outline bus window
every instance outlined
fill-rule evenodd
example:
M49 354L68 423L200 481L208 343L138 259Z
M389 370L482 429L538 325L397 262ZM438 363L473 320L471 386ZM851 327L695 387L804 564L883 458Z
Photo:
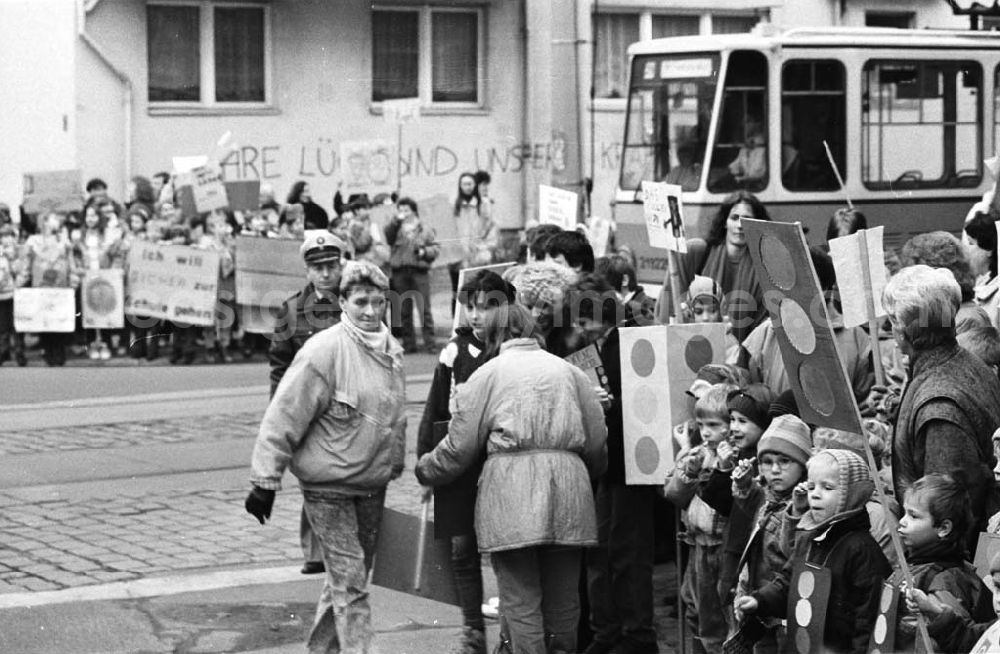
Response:
M839 188L835 173L831 167L823 145L824 141L828 144L840 173L846 181L849 172L846 168L846 113L845 70L841 62L833 60L792 60L785 64L782 73L782 101L781 132L782 136L781 175L784 187L791 191L831 191Z
M620 187L626 190L637 190L642 181L664 181L681 185L684 191L697 191L700 180L718 74L719 58L717 54L636 56L633 61Z
M722 110L710 165L708 191L723 193L739 189L759 192L767 185L768 177L767 156L767 59L762 53L754 51L735 51L730 54L724 89Z
M947 61L891 61L870 61L866 63L863 78L862 133L862 180L868 189L886 189L968 187L978 186L982 178L981 155L982 150L981 105L982 70L978 63Z

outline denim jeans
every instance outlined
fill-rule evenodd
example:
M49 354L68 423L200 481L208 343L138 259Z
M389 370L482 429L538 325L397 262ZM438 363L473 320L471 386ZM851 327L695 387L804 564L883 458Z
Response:
M320 542L326 570L325 582L318 602L315 620L307 642L308 652L312 654L369 654L372 637L370 607L368 602L367 581L377 543L378 531L385 499L385 491L363 496L350 496L331 491L303 490L304 504L308 520Z
M685 607L685 618L693 641L695 653L721 654L723 643L727 636L727 625L721 599L716 584L719 576L722 545L706 545L696 544L692 548L680 591Z
M394 332L407 350L417 348L413 314L415 309L420 313L422 334L424 345L429 348L434 346L434 324L432 316L429 271L408 267L392 270L391 288L399 297L399 308L398 323L394 315L393 320L397 328Z
M500 601L500 610L504 618L515 654L546 654L547 650L576 652L579 611L578 585L582 553L579 547L551 545L524 548L491 553L492 564L496 574Z

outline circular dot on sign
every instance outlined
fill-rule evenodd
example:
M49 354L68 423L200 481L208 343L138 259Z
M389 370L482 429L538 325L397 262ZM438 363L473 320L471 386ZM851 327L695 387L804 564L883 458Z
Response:
M807 599L799 599L796 604L795 611L795 618L798 625L805 627L810 624L812 617L812 607L810 603Z
M642 385L637 388L633 395L632 404L633 412L640 422L647 425L651 424L656 420L658 413L658 400L655 392L648 386Z
M801 573L799 577L797 587L798 593L802 598L807 599L811 596L815 588L815 577L813 573L807 570Z
M873 632L873 639L878 644L883 644L887 634L887 622L885 614L880 614L877 618Z
M796 284L796 272L789 249L778 239L769 235L764 235L761 239L759 247L760 258L769 278L775 286L786 291L791 290Z
M888 611L892 603L893 597L896 592L895 588L891 586L887 586L883 588L880 600L880 612L884 613Z
M655 351L651 343L645 339L639 339L633 345L630 357L631 364L635 373L642 377L646 377L651 374L656 365Z
M810 355L816 348L816 335L813 325L805 311L798 302L790 298L785 298L780 302L779 311L780 323L789 341L796 350L804 355Z
M637 466L642 473L647 475L652 474L656 471L660 463L660 452L656 442L650 437L646 436L639 439L635 447L635 460Z
M111 313L116 308L116 295L113 287L106 279L98 279L91 282L87 287L85 301L88 308L94 312L103 315Z
M826 372L809 360L804 360L798 367L798 381L810 407L823 416L831 416L836 406L835 397Z
M711 342L703 336L695 335L689 339L685 347L684 354L685 363L691 371L698 372L704 365L712 363L713 355L713 348Z
M796 650L799 654L809 654L810 651L811 641L808 631L804 628L797 628L794 639Z

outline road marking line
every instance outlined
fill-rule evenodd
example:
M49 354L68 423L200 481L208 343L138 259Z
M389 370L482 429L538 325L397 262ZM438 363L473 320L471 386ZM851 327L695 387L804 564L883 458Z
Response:
M213 590L243 586L270 584L308 580L301 574L299 566L226 570L161 577L150 577L133 580L50 591L27 592L0 594L0 609L21 608L76 602L143 598Z

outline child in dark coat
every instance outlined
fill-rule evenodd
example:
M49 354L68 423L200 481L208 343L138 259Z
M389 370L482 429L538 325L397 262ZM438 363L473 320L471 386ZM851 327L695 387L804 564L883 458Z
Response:
M793 495L792 516L803 513L796 529L793 553L781 573L765 586L736 601L736 610L745 614L776 618L786 618L790 588L794 583L796 593L810 596L807 602L810 609L822 603L822 598L816 596L814 585L793 579L793 572L806 566L823 569L829 574L830 582L825 614L815 610L799 610L800 600L793 615L789 614L787 640L803 640L813 619L823 620L822 640L824 652L865 654L876 618L882 583L891 571L888 561L870 533L870 523L865 505L873 490L871 473L863 458L852 451L829 449L816 453L808 462L808 482L799 485ZM810 574L814 580L820 572Z

